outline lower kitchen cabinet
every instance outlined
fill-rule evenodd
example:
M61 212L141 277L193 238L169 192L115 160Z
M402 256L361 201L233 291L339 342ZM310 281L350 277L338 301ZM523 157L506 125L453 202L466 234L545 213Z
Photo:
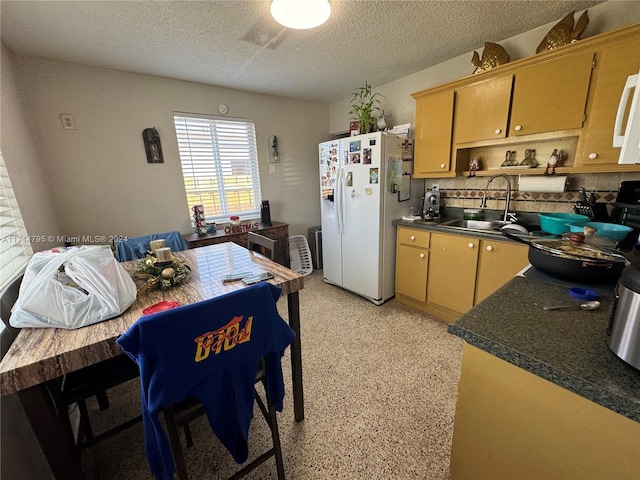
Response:
M638 459L640 426L637 422L475 347L464 344L462 369L458 392L451 458L451 479L456 480L483 480L506 479L530 480L549 479L619 479L638 480L640 469Z
M499 241L460 235L436 232L406 227L398 227L396 254L396 300L448 322L453 321L506 283L528 264L528 247L507 241Z
M474 305L479 303L506 283L529 263L528 258L528 247L508 242L483 239L480 242L475 291Z
M397 231L396 278L395 288L397 294L404 295L419 302L425 302L427 291L427 271L429 256L428 250L430 237L430 232L419 230L403 228L399 227ZM403 271L403 275L398 273Z
M462 314L473 307L475 285L477 266L479 239L463 236L433 233L431 243L431 256L428 274L427 302Z

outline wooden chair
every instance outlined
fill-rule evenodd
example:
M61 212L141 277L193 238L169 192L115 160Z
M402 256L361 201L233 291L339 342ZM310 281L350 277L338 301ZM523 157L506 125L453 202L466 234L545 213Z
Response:
M109 401L106 394L106 390L139 376L139 368L127 355L123 354L111 359L68 374L48 382L47 387L55 406L58 415L70 440L74 443L79 451L96 443L140 421L142 416L136 417L114 427L98 435L93 434L88 410L86 404L86 400L95 396L102 411L109 407ZM2 357L19 334L20 329L10 326L9 321L12 308L18 298L20 286L23 279L22 275L11 282L0 294L0 315L6 329L2 334ZM78 438L74 435L68 408L77 403L80 416L80 425Z
M170 442L176 464L176 469L179 480L188 480L188 475L179 434L179 428L184 428L187 448L193 446L189 423L201 416L206 414L204 407L192 397L163 411L167 427ZM271 457L275 457L277 476L278 480L285 480L284 467L276 411L266 394L264 400L258 392L258 388L254 388L254 397L271 432L273 446L261 455L228 478L228 480L242 478ZM255 385L262 383L264 392L266 392L266 372L264 366L264 361L261 360L260 367L255 380Z
M269 258L275 261L276 253L276 240L271 239L263 235L253 232L248 232L248 244L247 248L252 251L256 251Z
M178 430L206 412L210 426L237 463L246 465L229 478L240 478L274 456L278 480L284 480L284 471L276 411L283 408L284 386L282 378L281 356L296 335L277 311L276 303L281 294L281 288L264 282L216 297L140 318L117 342L125 352L130 352L144 370L141 381L145 427L145 444L150 467L154 476L169 478L173 473L172 453L179 480L189 479ZM249 461L249 428L256 401L270 429L272 444L264 453ZM157 411L162 411L169 437L170 452L167 448ZM263 388L255 387L262 382Z

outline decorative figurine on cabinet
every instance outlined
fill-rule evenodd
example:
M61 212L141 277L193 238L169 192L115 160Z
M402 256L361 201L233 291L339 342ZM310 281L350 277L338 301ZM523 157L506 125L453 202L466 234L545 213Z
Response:
M578 41L589 23L588 15L588 11L584 11L574 26L574 18L575 10L568 14L553 27L545 36L536 49L536 53L540 53L554 49Z
M475 177L476 175L476 171L479 170L480 166L480 162L479 157L475 156L474 156L470 162L469 173L468 178Z
M555 170L561 157L561 153L556 149L554 149L547 163L544 174L546 176L555 174Z
M537 160L535 158L535 150L533 149L526 149L525 152L525 156L522 162L520 162L520 166L533 168L537 166L538 164Z
M483 72L507 63L510 61L510 56L502 46L498 44L490 42L485 42L482 57L474 50L471 62L475 68L473 72L474 74Z

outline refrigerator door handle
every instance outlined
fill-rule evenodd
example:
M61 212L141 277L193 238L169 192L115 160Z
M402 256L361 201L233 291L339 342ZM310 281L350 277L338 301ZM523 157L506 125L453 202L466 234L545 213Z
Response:
M343 170L341 167L337 172L336 179L335 197L336 219L336 223L338 235L343 233L343 220L342 215L343 211L342 207L343 203Z

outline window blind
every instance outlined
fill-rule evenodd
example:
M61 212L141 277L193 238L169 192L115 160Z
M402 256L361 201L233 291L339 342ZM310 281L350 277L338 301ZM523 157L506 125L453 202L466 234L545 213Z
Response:
M33 254L29 237L26 231L2 155L0 152L0 188L1 192L0 201L0 290L4 288L26 265Z
M259 217L261 197L257 150L254 124L252 120L178 113L174 111L174 121L188 205L190 209L194 205L203 205L207 221L226 221L232 215L253 218Z

